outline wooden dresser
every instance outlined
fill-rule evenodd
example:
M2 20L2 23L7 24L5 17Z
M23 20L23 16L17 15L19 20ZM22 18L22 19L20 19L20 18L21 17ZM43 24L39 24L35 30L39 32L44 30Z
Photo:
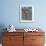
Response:
M44 38L45 34L44 32L3 32L3 40L2 45L5 46L44 46L44 43L45 39L44 41L45 37Z

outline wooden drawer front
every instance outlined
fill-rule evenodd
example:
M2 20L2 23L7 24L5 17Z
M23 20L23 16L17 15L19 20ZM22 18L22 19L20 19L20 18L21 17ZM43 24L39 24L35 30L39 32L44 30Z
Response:
M8 37L4 36L3 39L3 44L4 44L8 43L9 39Z
M24 46L44 46L44 36L24 36Z
M1 46L15 46L17 45L11 44L4 44Z
M32 44L32 46L45 46L42 44Z
M12 46L22 46L23 44L23 37L21 36L10 36L6 37L6 35L3 39L3 45L6 46L6 45L10 46L14 45Z
M5 44L9 43L13 43L19 41L20 43L23 39L23 36L6 36L4 37L3 38L3 43L7 43Z
M43 44L44 42L44 36L32 36L32 44Z
M28 36L25 36L24 39L24 46L31 46L32 42L32 39L31 41L32 37Z
M26 36L33 35L35 36L38 35L36 36L40 35L38 36L44 35L44 32L26 32L25 31L24 36L28 35Z
M23 32L4 32L3 35L6 36L23 36Z
M23 43L18 43L20 44L16 43L18 44L13 43L15 44L2 44L2 46L23 46Z

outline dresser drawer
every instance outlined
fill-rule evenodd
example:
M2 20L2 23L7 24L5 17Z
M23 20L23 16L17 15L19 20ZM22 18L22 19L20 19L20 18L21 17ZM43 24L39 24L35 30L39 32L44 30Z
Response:
M4 32L3 35L8 36L23 36L23 32Z
M39 36L43 35L44 37L45 33L43 32L26 32L25 31L24 36L32 36L30 35L35 36Z
M9 44L11 43L5 44L7 43L4 44L3 42L2 46L23 46L23 45L22 41L21 43L17 44L19 43L15 43Z
M32 46L44 46L44 44L32 44Z
M18 42L19 40L19 42L23 41L23 36L4 36L3 39L3 43L11 43Z
M20 36L10 37L11 36L3 38L3 46L23 46L23 37Z
M43 44L44 42L44 36L32 36L32 43L35 44Z

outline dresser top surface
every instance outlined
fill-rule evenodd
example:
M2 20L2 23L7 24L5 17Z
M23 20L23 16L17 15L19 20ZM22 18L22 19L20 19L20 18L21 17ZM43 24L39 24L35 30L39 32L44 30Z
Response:
M9 32L10 33L12 33L21 32L19 33L23 32L28 33L23 29L16 29L16 31L14 32ZM27 31L30 33L46 33L42 31L35 31L31 32L33 31ZM7 32L8 34L8 30Z

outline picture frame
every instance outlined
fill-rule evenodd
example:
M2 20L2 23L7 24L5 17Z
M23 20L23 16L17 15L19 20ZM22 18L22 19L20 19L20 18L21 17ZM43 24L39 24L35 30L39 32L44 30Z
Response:
M34 9L33 5L20 5L20 22L33 22L34 20Z

